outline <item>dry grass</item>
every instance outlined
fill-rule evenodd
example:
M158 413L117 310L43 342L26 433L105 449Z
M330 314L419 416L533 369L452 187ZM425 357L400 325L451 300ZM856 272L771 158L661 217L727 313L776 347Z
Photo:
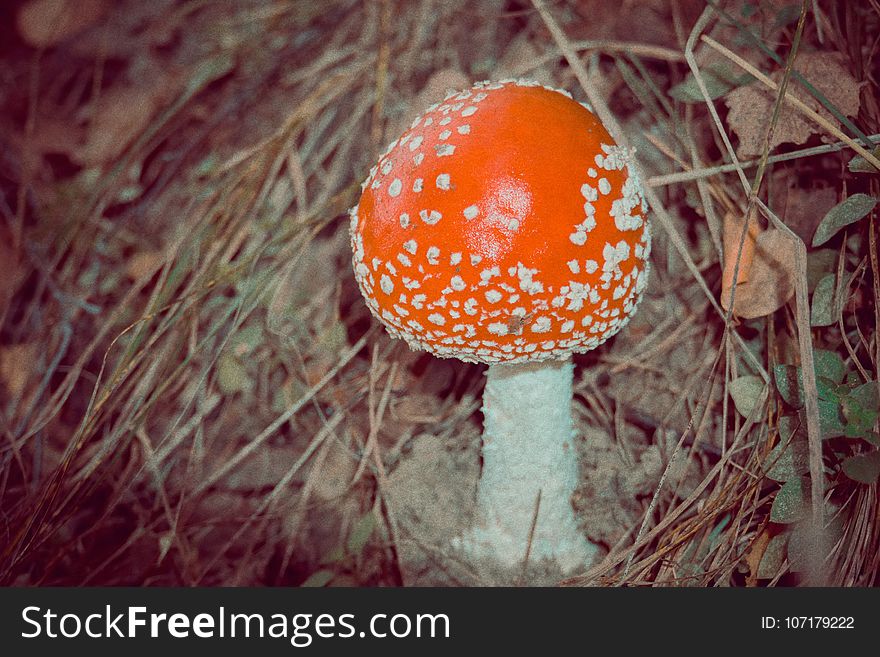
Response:
M843 459L872 449L864 440L823 438L820 390L812 365L815 347L839 354L854 379L876 382L880 353L880 276L875 214L845 228L824 257L804 239L822 216L790 212L786 190L809 197L816 188L831 188L838 201L859 191L878 196L878 176L850 172L845 164L857 153L878 167L877 41L880 4L806 1L793 12L782 3L698 2L597 3L436 0L198 3L164 0L151 9L116 8L85 30L42 50L26 46L8 25L0 132L0 583L20 585L265 585L284 584L395 585L416 583L404 562L419 539L392 493L416 440L438 440L452 463L472 461L479 447L481 368L415 354L387 337L369 316L351 275L346 210L355 203L364 174L409 113L420 110L420 91L438 70L478 79L507 75L538 77L590 101L619 143L635 146L654 221L653 273L640 314L614 343L576 359L579 422L610 437L608 467L644 462L644 478L610 515L626 519L607 531L605 560L567 584L736 586L811 583L852 586L875 585L880 567L878 483L857 483L840 472ZM747 258L746 217L782 233L790 250L792 299L774 311L749 320L732 311ZM774 365L803 365L804 510L795 523L770 517L781 485L767 474L782 436L780 418L793 415L774 383ZM711 89L718 60L772 90L772 109L760 126L764 150L757 158L739 158L726 104ZM861 86L859 115L840 118L834 103L813 88L821 113L803 100L797 55L804 50L835 51ZM831 324L811 326L811 298L825 256L836 276L836 316ZM809 142L770 147L787 108L816 127ZM440 581L464 583L441 544L422 544ZM749 412L733 408L731 382L754 376L763 386ZM726 214L740 219L736 253L724 252ZM721 304L722 271L732 258L733 301ZM684 80L695 97L684 103L669 92ZM121 88L130 102L114 112L106 99ZM639 20L641 34L622 33L628 19ZM150 109L138 120L132 98Z

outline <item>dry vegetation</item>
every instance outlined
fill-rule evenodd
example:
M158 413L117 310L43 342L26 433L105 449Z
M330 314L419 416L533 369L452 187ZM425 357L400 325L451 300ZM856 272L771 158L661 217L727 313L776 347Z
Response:
M540 6L524 0L214 0L29 0L0 6L0 583L19 585L387 585L474 582L446 550L444 536L467 522L479 465L481 368L415 353L388 338L366 310L351 273L346 214L371 163L407 120L447 87L487 78L531 77L588 99L617 136L636 149L652 208L654 251L651 284L635 320L610 345L576 358L577 413L584 473L574 504L608 556L569 584L719 585L876 584L880 567L877 434L880 291L877 212L880 124L876 76L880 3L822 0L552 1Z

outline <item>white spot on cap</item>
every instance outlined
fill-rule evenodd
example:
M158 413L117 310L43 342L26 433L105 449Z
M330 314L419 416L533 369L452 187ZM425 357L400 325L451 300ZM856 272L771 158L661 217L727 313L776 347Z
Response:
M451 254L450 259L450 264L454 266L459 264L462 260L462 256L461 252L455 252Z
M599 178L598 186L600 193L604 195L608 195L611 191L611 186L607 178Z
M424 153L420 152L413 157L413 161L415 165L420 165L424 159Z
M424 182L422 178L416 178L413 183L413 192L418 193L422 191L423 189L423 182Z
M502 294L496 290L488 290L485 294L486 299L491 303L496 303L503 298Z
M589 202L595 202L598 198L598 194L595 188L587 183L583 183L581 187L581 193L584 198Z
M419 214L420 218L428 225L433 225L437 223L442 217L441 213L435 210L421 210Z
M592 168L589 168L587 173L589 177L594 178L598 175L596 169Z
M461 276L456 275L451 279L450 284L453 290L458 291L462 291L466 288L466 284Z
M530 326L532 332L538 333L542 333L547 332L551 329L551 324L550 317L542 316L537 318L535 322Z
M603 267L603 271L610 272L618 268L619 264L629 258L630 252L629 244L624 240L620 240L616 246L612 246L610 243L606 243L603 249L603 256L605 260Z
M585 244L587 239L587 234L582 231L578 231L569 235L570 241L576 245L581 246Z
M598 263L594 260L586 260L585 265L585 269L588 274L594 274L598 269Z
M476 299L470 297L464 304L463 308L466 314L471 315L476 315L478 311L477 310L478 303Z
M461 111L461 116L466 117L470 116L474 114L475 114L478 109L476 106L469 106Z
M471 129L469 124L464 124L462 125L457 127L457 132L462 135L469 134Z
M393 162L389 159L384 162L381 167L381 171L383 175L387 175L392 169L393 165Z
M439 140L444 140L448 139L451 135L451 131L447 129L448 130L443 130L439 135Z
M472 266L476 266L478 264L482 261L482 256L473 254L470 257L470 261Z
M402 213L399 218L400 224L402 228L408 228L410 224L410 218L408 214L406 213Z
M440 255L440 250L437 246L432 246L427 249L426 257L429 264L434 265L440 264L439 263L438 259Z
M436 153L438 157L451 156L455 150L455 146L451 144L443 144L435 146Z
M416 151L423 142L423 136L417 136L409 142L409 149L412 151Z
M476 205L471 205L466 207L463 212L465 219L469 221L475 218L478 214L478 209Z
M417 294L413 296L412 303L413 307L420 310L423 306L427 298L425 294Z
M417 249L417 244L415 240L411 239L403 243L403 248L411 254L415 256Z
M395 178L389 186L388 192L391 197L397 197L400 193L402 189L402 183L399 178Z
M436 185L438 189L444 190L449 190L451 185L450 176L448 173L442 173L437 176L436 181Z
M448 125L451 121L451 117L447 116L446 116L439 121L439 125Z
M442 326L445 325L445 317L441 314L437 313L433 313L428 316L428 321L436 325Z
M405 254L399 253L397 255L397 259L400 263L402 265L406 267L410 267L412 265L411 261Z
M567 263L570 270L573 274L577 274L581 271L580 270L579 264L577 260L573 259Z
M380 287L384 293L389 295L393 292L394 288L393 282L389 276L383 274L380 280Z
M502 336L506 335L508 333L508 329L507 324L499 322L494 323L490 323L488 326L488 331L492 334Z

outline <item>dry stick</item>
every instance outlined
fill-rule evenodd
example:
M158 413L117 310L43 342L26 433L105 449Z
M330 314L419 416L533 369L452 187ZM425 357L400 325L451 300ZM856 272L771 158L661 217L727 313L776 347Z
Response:
M649 177L646 182L647 186L656 188L678 183L704 179L723 173L735 172L738 168L747 169L759 165L760 159L754 159L735 164L731 163L703 168L686 170L667 174ZM834 143L792 151L787 153L772 156L767 159L768 164L773 164L811 156L836 152L850 147L850 143L845 141L839 141ZM869 139L880 139L880 133L869 135ZM863 140L853 140L861 144Z
M880 363L880 323L880 262L878 262L878 242L876 232L877 215L869 219L869 246L870 260L872 272L874 298L875 330L874 335L875 357L874 361L875 367L875 372ZM880 396L880 377L877 377L877 388L878 396Z
M786 92L783 99L837 139L844 142L876 168L880 171L880 160L869 151L859 144L858 140L851 138L791 93ZM745 60L710 37L703 35L701 40L744 70L770 89L774 91L778 91L778 85L771 79Z

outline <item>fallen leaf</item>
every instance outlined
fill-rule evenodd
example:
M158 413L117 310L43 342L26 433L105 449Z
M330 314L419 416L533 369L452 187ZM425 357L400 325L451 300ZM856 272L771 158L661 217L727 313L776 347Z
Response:
M768 315L780 308L793 297L795 276L793 246L789 237L780 230L770 229L759 232L755 218L750 220L737 271L736 266L737 255L744 226L743 218L732 214L725 215L723 230L724 261L722 279L721 305L726 310L730 309L731 296L735 297L733 311L737 316L748 319ZM736 270L736 288L734 294L733 283Z
M5 388L9 398L16 398L23 393L27 385L34 377L34 364L38 362L37 358L40 346L37 342L10 345L0 348L0 382Z
M749 575L745 585L752 587L756 585L758 570L764 554L770 542L770 533L765 529L753 542L745 558L745 561L749 568Z
M769 89L758 83L731 90L725 98L729 111L727 122L739 138L738 155L745 158L761 155L763 149L765 137L777 92ZM802 54L795 62L796 70L846 116L856 116L860 107L860 86L842 63L837 53L816 52ZM786 103L782 107L770 143L770 150L783 143L804 144L811 135L821 133L822 129ZM807 91L793 79L788 88L791 93L836 126L840 123ZM777 70L768 77L778 84L783 76L783 70Z
M152 78L150 86L123 85L111 88L102 94L96 105L86 133L85 143L74 150L71 156L74 161L84 166L95 166L115 159L144 131L159 107L165 95L164 81Z
M765 386L763 380L756 376L749 375L739 377L729 383L729 391L738 412L744 417L749 417L761 402Z
M128 260L125 269L127 275L134 280L137 281L154 275L164 261L165 257L164 253L160 251L144 251L132 255Z
M17 17L17 26L20 36L31 46L43 48L57 44L83 31L98 21L104 14L108 6L106 0L32 0L21 7Z

